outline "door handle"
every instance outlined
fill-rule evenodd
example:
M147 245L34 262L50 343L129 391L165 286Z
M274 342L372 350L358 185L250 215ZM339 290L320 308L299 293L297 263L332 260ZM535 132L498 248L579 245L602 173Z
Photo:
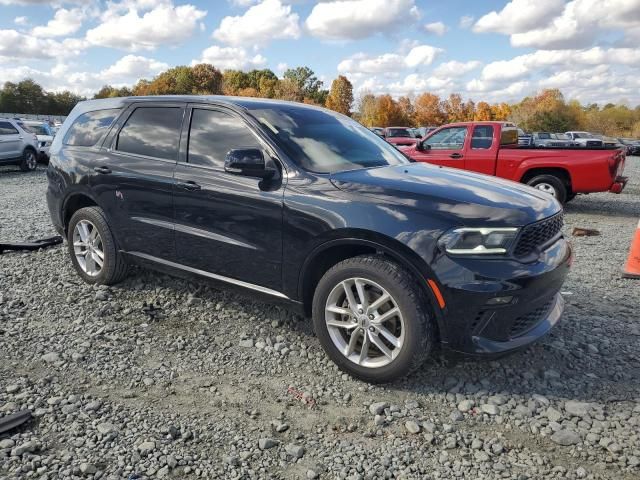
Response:
M450 156L450 158L454 159L458 159L463 157L463 155L459 153L452 153Z
M195 182L191 181L186 181L188 182L179 182L178 181L177 186L183 189L190 191L196 191L201 189L201 186Z
M94 171L100 174L108 174L112 173L111 169L109 167L103 166L99 166L101 167L96 167L95 166Z

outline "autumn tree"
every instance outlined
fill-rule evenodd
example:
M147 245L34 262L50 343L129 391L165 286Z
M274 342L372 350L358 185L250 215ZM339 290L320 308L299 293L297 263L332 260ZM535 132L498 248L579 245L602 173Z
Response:
M440 98L436 95L429 93L424 93L415 98L414 104L414 121L417 126L438 126L446 122L445 115L441 107Z
M323 82L317 78L314 72L310 68L305 66L306 67L298 67L294 69L288 69L284 72L283 76L285 80L289 80L297 85L299 91L303 98L308 98L321 105L325 105L328 91L323 89Z
M124 97L132 95L132 91L130 88L126 87L117 88L110 85L105 85L92 97L95 99L105 98Z
M190 68L193 82L192 94L222 94L222 73L211 64L203 63L201 64L197 64Z
M491 106L486 102L480 101L476 106L474 115L473 119L476 121L488 121L492 120L492 113Z
M362 124L369 127L375 126L377 107L377 100L374 94L363 92L359 97L356 108L357 112L353 116Z
M465 121L467 117L467 111L462 99L461 95L457 94L451 94L448 99L444 100L442 104L442 108L444 112L448 123L456 122Z
M332 83L331 88L326 100L326 107L330 109L349 116L351 115L351 106L353 102L353 88L351 83L344 75L339 75Z
M404 120L403 114L397 102L388 94L378 96L376 103L376 107L374 119L374 124L381 127L396 126L402 125Z

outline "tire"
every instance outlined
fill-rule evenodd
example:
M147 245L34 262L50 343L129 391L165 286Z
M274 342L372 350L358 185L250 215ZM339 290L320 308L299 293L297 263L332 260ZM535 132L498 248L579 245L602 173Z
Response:
M36 170L38 162L37 159L37 154L34 150L30 148L26 148L23 153L22 159L19 165L21 171L25 172L32 171Z
M566 202L567 203L573 200L577 195L578 194L572 192L567 195Z
M425 295L419 288L413 275L404 268L380 255L365 255L344 260L328 270L320 280L314 293L312 311L314 330L322 346L328 355L341 370L356 378L372 383L383 383L397 380L407 375L422 365L434 348L435 337L434 322L429 303ZM364 292L368 304L376 310L358 312L349 308L345 284L354 296L354 300L360 301L360 291ZM378 306L374 305L382 291L390 295L390 300ZM399 312L380 323L375 323L396 306ZM370 346L363 360L362 354L365 338ZM378 346L381 342L387 351L386 356ZM355 284L355 280L360 281L361 291ZM369 314L376 318L369 323ZM388 335L392 336L396 343L391 342ZM354 349L349 352L353 339ZM328 321L336 325L329 327ZM386 330L383 336L381 326Z
M111 285L119 282L127 276L128 265L119 251L105 217L103 210L98 207L85 207L75 212L70 220L67 235L68 250L74 267L79 275L86 283ZM96 257L101 258L97 252L102 252L101 267ZM92 243L92 250L87 247L88 243ZM91 239L95 235L93 241L87 241L87 238ZM95 229L98 234L93 234ZM92 269L91 265L97 268Z
M554 175L548 174L544 174L533 177L526 182L526 184L532 187L554 196L558 202L562 204L566 203L568 193L567 188L562 179Z

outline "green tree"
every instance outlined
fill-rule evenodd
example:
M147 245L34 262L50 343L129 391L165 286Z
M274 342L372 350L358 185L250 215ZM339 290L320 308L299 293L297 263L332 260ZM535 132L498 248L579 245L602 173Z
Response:
M322 90L323 82L317 78L314 72L310 68L305 66L306 67L298 67L294 69L287 69L283 75L284 79L290 80L297 85L299 91L302 96L302 99L307 98L312 100L316 103L324 105L328 94L328 90Z
M349 116L351 115L351 106L353 102L353 87L350 81L345 76L339 75L332 83L331 88L326 100L326 107L330 109Z

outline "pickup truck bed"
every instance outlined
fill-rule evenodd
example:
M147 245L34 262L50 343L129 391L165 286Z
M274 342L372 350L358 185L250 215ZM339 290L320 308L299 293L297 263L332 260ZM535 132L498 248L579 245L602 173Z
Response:
M415 161L468 170L524 183L554 195L562 204L580 194L608 191L620 193L628 181L623 175L625 154L622 149L607 147L555 147L543 148L532 146L519 146L516 126L506 122L461 122L440 127L414 146L401 148L403 152Z

